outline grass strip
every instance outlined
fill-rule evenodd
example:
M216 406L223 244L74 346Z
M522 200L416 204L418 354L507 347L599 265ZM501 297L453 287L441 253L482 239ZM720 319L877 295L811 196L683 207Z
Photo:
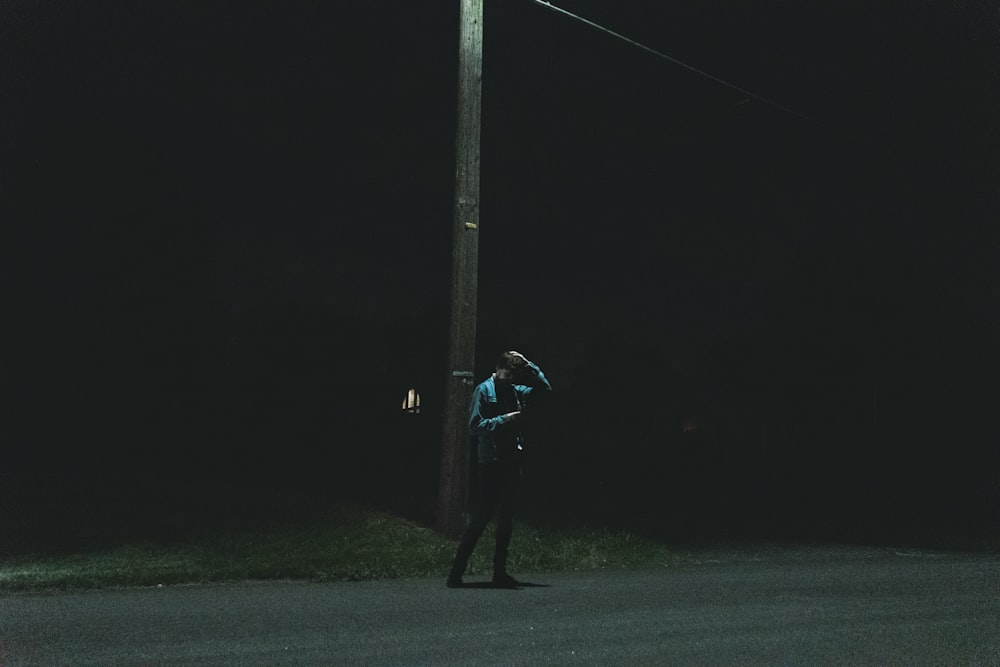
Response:
M445 576L457 545L426 527L388 512L357 505L345 505L299 520L277 520L201 533L191 538L124 540L87 551L55 555L20 555L0 558L0 591L66 590L269 580L348 581ZM665 547L629 533L600 529L560 529L517 523L511 547L510 570L516 573L640 567L676 562L677 557ZM489 575L493 537L492 526L484 535L469 566L469 576Z

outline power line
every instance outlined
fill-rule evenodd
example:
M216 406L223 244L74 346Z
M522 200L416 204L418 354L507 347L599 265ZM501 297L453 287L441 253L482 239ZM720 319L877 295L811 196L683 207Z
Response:
M785 113L795 116L806 121L828 129L834 129L827 124L814 118L783 105L773 100L743 88L686 63L590 20L556 6L545 0L532 0L537 4L557 13L561 14L581 22L591 27L672 63L694 73Z

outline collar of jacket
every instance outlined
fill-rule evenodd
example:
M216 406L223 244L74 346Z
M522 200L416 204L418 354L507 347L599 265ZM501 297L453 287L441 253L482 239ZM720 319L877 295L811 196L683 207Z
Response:
M496 380L496 376L494 372L484 383L488 399L494 402L497 400ZM511 383L509 386L513 389L515 393L527 389L526 385Z

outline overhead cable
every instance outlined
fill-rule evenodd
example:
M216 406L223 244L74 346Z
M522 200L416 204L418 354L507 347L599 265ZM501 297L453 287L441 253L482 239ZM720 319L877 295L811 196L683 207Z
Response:
M700 76L704 77L773 108L820 126L830 129L830 125L781 104L775 101L729 82L706 72L599 24L562 8L556 6L545 0L532 0L537 4L553 11L581 22L591 27L679 66Z

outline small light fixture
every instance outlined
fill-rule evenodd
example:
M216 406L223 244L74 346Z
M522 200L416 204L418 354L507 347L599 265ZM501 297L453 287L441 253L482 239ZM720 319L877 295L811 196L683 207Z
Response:
M416 414L420 413L421 400L420 395L414 388L409 389L405 398L403 399L402 406L402 410L411 414Z

